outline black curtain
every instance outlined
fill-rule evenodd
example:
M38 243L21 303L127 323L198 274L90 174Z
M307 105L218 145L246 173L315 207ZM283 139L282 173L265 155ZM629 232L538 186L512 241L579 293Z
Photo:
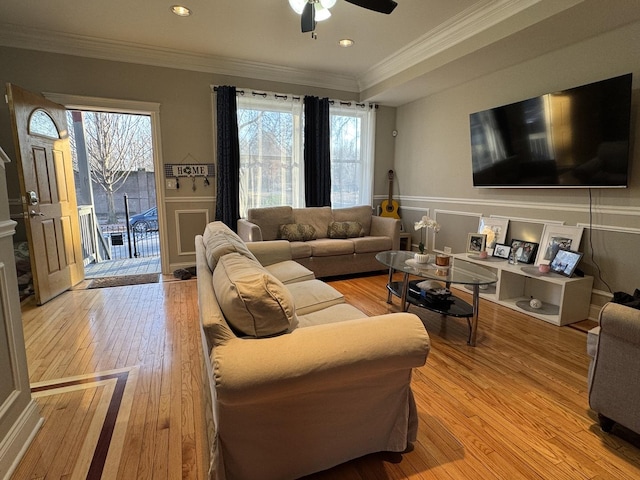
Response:
M305 96L304 101L305 128L304 133L304 153L305 197L306 207L331 206L330 140L330 131L329 102L328 98L321 99L314 96Z
M215 219L221 221L231 228L234 232L237 231L237 221L240 217L239 210L239 186L240 160L237 115L236 88L232 86L219 86L217 90L216 101L217 123L217 189Z

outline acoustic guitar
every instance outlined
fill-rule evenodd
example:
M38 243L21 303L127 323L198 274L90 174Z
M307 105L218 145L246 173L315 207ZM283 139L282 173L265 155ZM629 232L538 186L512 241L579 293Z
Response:
M397 201L393 200L393 184L394 174L393 170L389 170L388 174L389 182L389 192L388 199L383 201L381 205L381 211L380 216L385 217L390 217L400 219L400 217L398 213L399 205Z

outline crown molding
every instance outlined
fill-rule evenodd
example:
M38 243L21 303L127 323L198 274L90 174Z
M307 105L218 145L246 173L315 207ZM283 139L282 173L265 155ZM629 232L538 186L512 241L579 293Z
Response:
M547 0L481 0L465 10L447 20L372 67L357 79L361 91L366 90L385 80L426 60L430 59L495 26L535 6L545 9L546 16L551 15L580 3L585 0L555 0L554 4Z
M325 72L298 69L285 66L240 60L163 48L51 31L40 30L8 24L0 24L0 45L10 47L107 60L194 71L285 83L290 83L328 89L359 93L356 77Z

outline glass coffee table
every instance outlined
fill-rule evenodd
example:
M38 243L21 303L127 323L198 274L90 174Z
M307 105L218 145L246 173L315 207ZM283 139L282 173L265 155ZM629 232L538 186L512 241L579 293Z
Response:
M469 328L468 345L475 346L476 342L478 323L480 286L496 283L498 279L496 274L489 270L478 265L456 258L450 257L451 264L447 267L438 266L432 263L415 263L413 252L405 251L385 251L377 254L376 259L381 263L389 268L387 303L392 303L392 294L400 298L403 310L407 311L410 304L447 316L466 318ZM452 284L468 285L472 288L473 298L471 305L459 298L451 294L439 300L426 295L417 285L425 279L429 279L444 283L447 289ZM403 281L393 281L393 275L395 271L403 272ZM418 280L409 280L410 275L420 278Z

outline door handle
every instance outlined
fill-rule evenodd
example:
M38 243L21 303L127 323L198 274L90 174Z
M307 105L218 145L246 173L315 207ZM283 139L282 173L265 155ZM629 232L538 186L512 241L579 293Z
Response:
M32 217L45 216L45 214L41 212L36 212L35 210L31 210L29 214L31 218Z

